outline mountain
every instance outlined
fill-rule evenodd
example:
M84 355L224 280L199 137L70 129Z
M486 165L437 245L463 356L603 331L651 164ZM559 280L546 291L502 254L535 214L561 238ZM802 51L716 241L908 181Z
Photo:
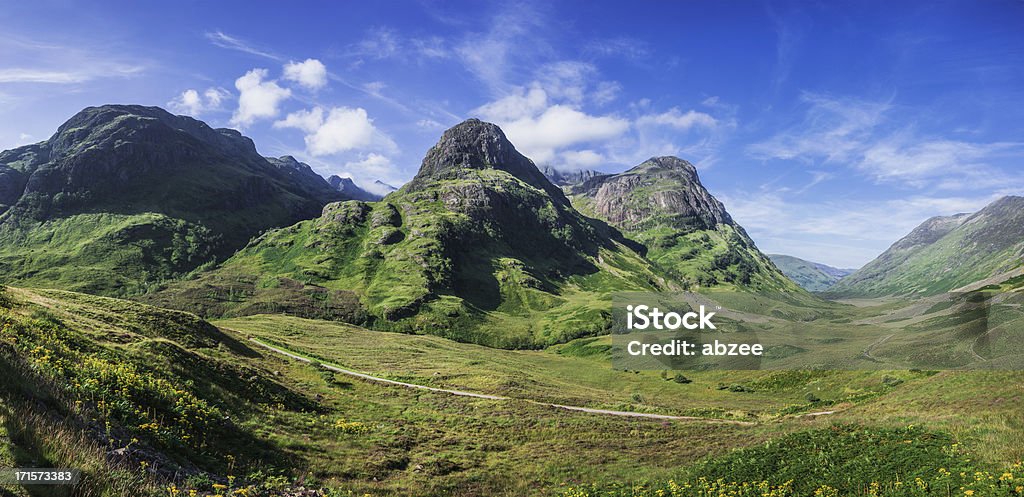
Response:
M606 174L598 171L586 169L570 170L557 169L550 166L544 166L541 170L544 175L554 184L560 186L569 186L579 184L594 177Z
M788 277L806 290L814 292L823 291L831 287L841 279L855 271L854 269L841 269L787 255L773 254L767 254L773 263Z
M379 180L375 180L372 185L371 188L382 196L384 196L394 191L398 190L398 188L387 183L385 183Z
M3 281L108 294L137 293L151 283L191 271L200 265L223 259L263 231L317 216L326 203L344 198L310 168L290 158L266 159L258 154L252 141L235 130L212 128L193 118L173 115L159 108L130 105L108 105L86 108L67 121L47 141L0 152L0 274Z
M1024 197L1008 196L994 202L976 213L932 218L920 225L878 257L831 288L828 292L838 297L855 296L926 296L946 292L1017 268L1024 264Z
M334 188L350 199L366 201L375 201L380 200L383 196L366 191L355 184L352 179L340 177L335 174L328 178L328 183Z
M573 203L582 213L605 220L648 248L647 256L672 276L694 287L718 286L723 284L764 290L801 292L799 288L787 279L764 254L760 252L742 227L733 220L723 205L701 184L695 167L687 161L674 157L654 157L621 174L596 176L570 189Z
M159 305L194 309L206 315L232 315L261 312L284 312L363 323L378 329L427 333L500 347L533 347L604 332L609 323L610 293L615 291L664 289L670 286L642 256L643 248L603 222L584 217L572 207L567 197L512 145L498 127L472 118L446 131L438 143L429 150L413 180L380 202L347 201L327 205L319 218L263 234L218 268L190 281L175 283L146 299Z

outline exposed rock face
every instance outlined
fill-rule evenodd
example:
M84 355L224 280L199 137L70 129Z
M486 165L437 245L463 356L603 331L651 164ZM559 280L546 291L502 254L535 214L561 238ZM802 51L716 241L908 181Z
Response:
M568 205L568 201L564 194L542 174L531 160L520 154L508 140L498 126L475 119L469 119L445 131L438 143L429 150L416 176L405 188L409 191L420 190L431 181L472 177L471 170L495 169L507 172L524 182L546 192L558 203Z
M550 181L556 185L564 187L580 184L595 177L605 175L605 173L589 169L571 170L556 169L550 166L545 166L540 170Z
M701 229L710 229L720 224L735 224L723 205L708 192L700 182L695 167L687 161L674 157L655 157L621 174L594 177L573 189L572 193L585 195L593 199L595 212L613 224L624 229L643 229L654 216L672 216L678 223Z
M585 213L607 221L647 247L647 256L658 263L670 274L695 286L712 286L728 284L773 291L802 291L782 274L766 256L760 252L742 227L733 220L721 203L703 187L693 164L675 157L654 157L623 173L594 177L569 189L574 202Z
M375 201L380 200L382 196L367 191L361 188L351 179L346 177L344 178L333 174L328 180L329 184L338 191L342 193L346 198L365 201Z

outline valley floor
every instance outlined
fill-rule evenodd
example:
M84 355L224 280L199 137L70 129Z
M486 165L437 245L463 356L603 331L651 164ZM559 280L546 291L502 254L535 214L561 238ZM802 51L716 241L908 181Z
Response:
M127 464L158 480L169 476L150 469L183 462L196 466L174 488L212 496L218 485L253 488L250 495L276 495L273 487L318 486L364 495L673 495L673 485L691 488L674 495L697 495L720 479L739 488L764 486L779 495L805 495L828 485L844 494L868 492L873 481L897 496L893 482L921 478L937 489L939 469L1000 475L1024 457L1024 373L992 371L737 371L627 372L609 368L607 337L581 339L540 351L509 351L453 342L437 337L372 331L349 325L277 315L259 315L215 321L216 329L183 314L119 300L58 291L11 289L12 306L0 314L17 335L0 335L4 361L34 384L0 390L7 405L30 410L41 402L64 423L95 417L122 426L129 435L107 435L107 448L129 445ZM208 427L209 442L192 449L150 434L141 419L95 409L95 398L128 403L161 413L154 422L172 424L175 400L188 398L225 424ZM44 378L83 378L90 372L69 362L59 371L39 366L60 356L117 360L152 386L171 378L175 392L153 391L145 396L69 388ZM59 457L41 434L36 442L0 437L0 459L34 451L37 460L84 464L67 455ZM947 483L962 496L961 488L981 491L980 483L953 475ZM66 351L46 339L53 332L75 346ZM140 479L135 488L167 494L162 488ZM93 495L119 495L110 482ZM595 410L591 412L554 407L550 404ZM106 472L93 461L94 477ZM947 495L930 491L913 495Z

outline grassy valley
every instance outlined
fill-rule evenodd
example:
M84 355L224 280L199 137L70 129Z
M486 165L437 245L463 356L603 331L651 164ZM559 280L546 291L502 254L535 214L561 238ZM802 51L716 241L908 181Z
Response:
M431 337L371 331L349 325L279 316L252 316L217 322L219 329L189 315L119 300L59 291L10 289L4 311L3 366L21 379L2 391L9 436L0 454L22 461L48 461L94 469L86 474L97 495L167 493L168 487L205 494L247 488L248 495L273 495L301 486L372 495L622 495L622 482L638 482L646 492L691 485L675 495L696 495L702 480L787 488L786 478L822 464L822 449L844 462L840 473L812 472L812 477L788 484L790 496L825 485L849 491L870 488L872 480L887 488L916 474L933 484L940 468L982 470L997 475L1021 458L1022 391L1019 373L837 372L683 372L689 383L658 373L608 370L600 341L579 341L541 351L504 351ZM353 378L273 353L250 341L250 336L284 346L322 361L411 383L499 394L508 400L477 399L411 389ZM531 400L649 412L690 414L707 420L656 420L577 412L535 404ZM58 448L73 434L77 449L71 455ZM744 420L748 424L722 423L716 419Z

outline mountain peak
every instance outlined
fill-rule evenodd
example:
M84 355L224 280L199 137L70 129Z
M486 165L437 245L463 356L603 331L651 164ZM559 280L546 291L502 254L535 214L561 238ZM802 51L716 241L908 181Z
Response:
M232 129L215 129L192 117L175 115L159 107L151 106L120 104L107 104L99 106L86 107L66 121L49 140L54 156L77 152L83 147L87 148L115 134L123 134L144 132L160 126L184 133L199 140L240 155L257 156L256 148L251 139Z
M696 168L692 163L674 156L661 156L657 157L652 157L626 172L627 173L641 173L650 174L664 172L672 174L681 173L692 181L699 181Z
M336 175L332 175L327 180L331 187L340 192L347 197L355 200L370 201L376 201L381 199L382 195L372 193L360 187L350 177L343 177Z
M459 178L468 170L496 169L507 172L528 184L545 191L563 203L569 203L562 192L545 177L531 160L519 153L497 125L471 118L445 131L438 142L428 152L423 161L419 171L409 185L410 192L421 189L432 181Z
M713 228L719 224L735 224L724 206L707 191L700 181L695 167L689 162L673 156L664 156L651 158L620 174L596 176L573 188L572 192L594 198L596 214L627 230L642 225L646 226L652 218L665 215L676 217L686 224L696 223L707 229ZM630 197L633 201L622 201Z

